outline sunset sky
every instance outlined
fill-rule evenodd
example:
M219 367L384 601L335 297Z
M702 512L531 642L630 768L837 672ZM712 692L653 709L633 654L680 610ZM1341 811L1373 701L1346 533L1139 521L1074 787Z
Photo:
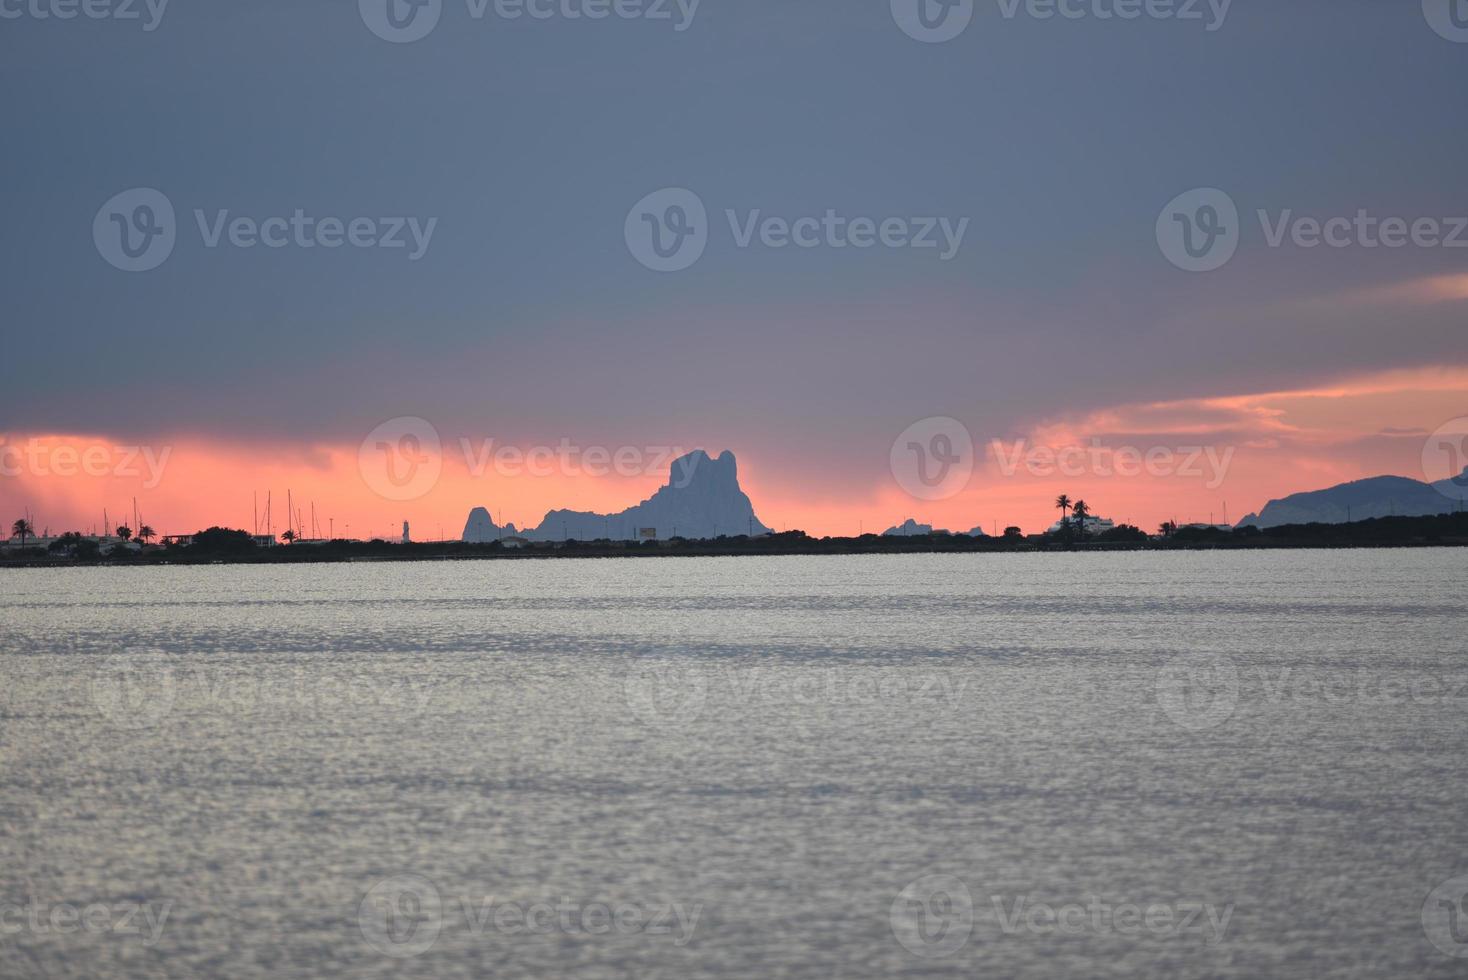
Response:
M1174 19L1041 19L981 1L962 35L926 44L900 30L887 0L703 1L690 22L634 18L474 18L462 0L444 0L437 28L410 44L376 37L352 1L171 4L152 31L137 23L25 17L0 23L7 165L0 185L6 321L0 385L0 513L58 531L93 527L133 506L162 534L253 524L252 503L272 495L275 531L283 529L286 493L339 535L457 536L476 504L524 527L555 507L620 511L665 483L670 449L733 450L757 513L769 525L827 535L879 530L909 518L953 529L1048 526L1060 491L1121 522L1234 520L1287 493L1384 473L1427 478L1434 433L1468 414L1468 244L1332 245L1269 240L1281 218L1436 220L1468 215L1468 137L1457 102L1468 79L1468 46L1439 35L1416 1L1235 2L1218 29ZM740 245L748 217L969 220L956 255L926 248ZM317 247L208 244L220 219L290 217L298 208L313 219L435 222L424 248ZM628 248L629 208L661 188L691 189L707 208L707 249L683 271L651 271ZM1221 188L1238 207L1238 252L1213 272L1180 270L1158 244L1159 214L1193 188ZM158 189L176 210L176 244L156 269L128 272L98 253L93 224L106 201L132 188ZM972 479L942 500L913 497L892 465L893 441L916 423L955 418L974 445ZM423 418L440 438L441 475L412 499L388 499L360 452L376 428ZM1156 474L1005 472L1017 440L1027 449L1120 448L1169 460ZM496 448L572 447L635 459L634 475L532 474L475 459L489 439Z

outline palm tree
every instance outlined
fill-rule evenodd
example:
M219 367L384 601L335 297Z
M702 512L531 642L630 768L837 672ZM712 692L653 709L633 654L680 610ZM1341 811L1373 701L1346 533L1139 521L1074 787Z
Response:
M1065 494L1061 494L1056 499L1054 505L1062 511L1062 527L1067 523L1067 512L1072 506L1072 500Z
M1168 520L1162 523L1159 527L1159 533L1164 537L1171 537L1177 530L1177 524L1173 521Z
M144 543L146 543L152 538L156 536L156 531L150 526L145 524L140 526L137 535L138 539Z
M288 529L280 535L281 539L289 544L295 540L296 535L293 529Z
M131 528L125 525L121 525L116 528L116 535L126 542L131 539L133 532Z
M21 542L20 547L24 550L26 538L30 536L34 536L34 529L31 523L26 518L16 519L11 528L13 536L18 536Z
M1085 521L1089 514L1089 508L1084 500L1076 500L1071 507L1074 522L1080 535L1084 538L1085 530Z

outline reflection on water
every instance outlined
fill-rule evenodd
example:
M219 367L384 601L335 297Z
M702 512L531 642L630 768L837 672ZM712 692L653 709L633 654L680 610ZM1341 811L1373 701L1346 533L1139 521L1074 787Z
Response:
M1429 551L611 560L9 571L0 600L0 968L6 976L954 976L1461 976L1468 963L1468 824L1462 818L1468 697L1460 552Z

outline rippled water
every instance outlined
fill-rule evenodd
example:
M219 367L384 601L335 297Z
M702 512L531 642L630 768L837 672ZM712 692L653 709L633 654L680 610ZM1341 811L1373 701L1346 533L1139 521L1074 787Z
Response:
M1464 551L1405 551L528 561L16 571L0 574L0 976L950 977L1463 977L1468 953L1468 664L1464 648Z

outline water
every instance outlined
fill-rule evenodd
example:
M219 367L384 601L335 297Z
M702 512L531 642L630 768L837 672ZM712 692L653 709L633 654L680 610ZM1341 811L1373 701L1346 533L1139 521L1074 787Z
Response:
M1468 667L1463 644L1463 551L1397 551L532 561L16 571L0 574L0 975L103 977L1213 977L1459 977L1468 971L1468 920L1458 914L1468 872Z

